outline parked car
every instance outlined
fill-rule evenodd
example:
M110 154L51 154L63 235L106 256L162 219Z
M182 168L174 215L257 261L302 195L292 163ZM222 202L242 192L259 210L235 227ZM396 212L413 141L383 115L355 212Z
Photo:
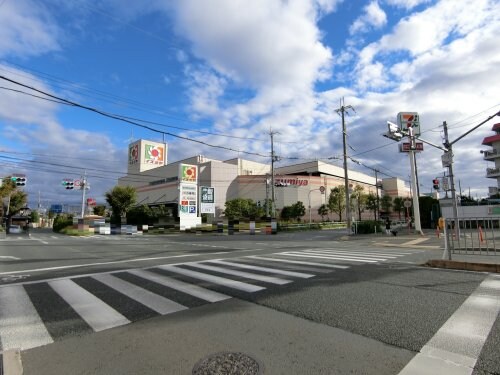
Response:
M22 229L20 225L11 225L9 229L9 233L14 234L18 234L22 233Z

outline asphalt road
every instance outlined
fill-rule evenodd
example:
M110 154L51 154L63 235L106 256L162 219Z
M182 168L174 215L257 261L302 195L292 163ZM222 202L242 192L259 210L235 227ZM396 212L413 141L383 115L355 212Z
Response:
M5 350L21 348L25 374L90 373L188 373L204 354L227 350L251 351L269 374L340 373L394 374L418 368L423 374L440 367L435 358L455 363L453 370L471 370L462 373L491 374L500 373L500 324L498 320L500 305L500 279L489 274L424 268L419 266L430 258L440 258L442 250L436 240L413 237L359 237L346 240L342 232L319 231L270 235L200 236L190 235L140 236L99 236L87 238L71 238L47 232L34 232L30 237L10 236L0 242L0 349ZM66 361L46 361L62 354ZM80 358L94 358L84 364ZM156 341L162 351L152 345ZM122 360L109 362L110 357Z

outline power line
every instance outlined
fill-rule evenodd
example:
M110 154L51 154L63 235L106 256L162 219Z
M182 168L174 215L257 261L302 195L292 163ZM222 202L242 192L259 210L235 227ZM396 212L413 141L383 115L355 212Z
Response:
M229 151L237 152L262 157L268 157L267 155L241 150L237 150L230 147L210 144L206 142L182 136L172 133L159 130L139 123L135 121L129 120L120 115L106 112L98 109L80 104L48 93L42 90L23 84L19 82L0 75L0 79L7 81L12 83L32 90L57 100L64 102L63 104L87 110L103 116L124 122L150 130L150 131L166 135L204 145L210 147L222 149Z

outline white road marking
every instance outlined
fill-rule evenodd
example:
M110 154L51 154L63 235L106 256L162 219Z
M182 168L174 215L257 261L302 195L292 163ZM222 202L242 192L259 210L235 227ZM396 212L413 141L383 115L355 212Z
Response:
M318 255L314 255L305 253L293 252L295 253L289 252L282 252L284 253L280 253L280 255L297 257L310 258L314 258L325 259L334 260L351 261L367 263L376 263L379 261L375 260L364 260L357 258L348 257L334 256Z
M187 263L186 265L210 271L213 271L226 274L247 278L268 283L280 285L284 285L293 282L290 280L282 279L280 278L251 273L243 271L239 271L225 268L221 267L213 266L201 263L196 263Z
M95 296L71 280L66 280L50 281L48 284L87 322L96 332L123 325L130 323L128 319Z
M246 258L258 259L263 260L275 262L280 262L293 264L308 265L324 267L329 268L346 269L350 267L348 266L338 265L321 263L304 261L297 261L286 259L281 259L265 257L257 256L246 256ZM277 254L273 254L274 256L279 255Z
M152 281L156 283L182 292L209 302L216 302L228 299L232 298L226 295L192 284L186 283L182 281L174 279L164 275L155 274L155 273L144 270L130 270L128 272L144 279Z
M13 256L0 256L0 259L10 259L15 260L19 260L21 259Z
M34 269L26 270L14 271L4 272L0 272L0 276L3 275L7 275L23 273L28 272L36 272L56 270L77 268L94 266L114 264L119 264L123 263L136 262L149 261L151 260L168 259L186 257L190 257L202 255L207 255L198 253L196 254L190 254L170 256L161 257L143 258L138 258L134 259L117 261L101 262L83 264L62 266L51 267Z
M6 350L18 348L24 350L48 344L53 343L53 339L46 329L28 295L22 286L11 286L0 288L0 324L0 339L2 350Z
M301 278L310 278L316 275L289 271L264 267L250 265L230 262L219 260L210 261L207 262L210 262L229 266L233 266L241 268L267 272L277 274Z
M500 311L500 276L489 276L479 286L465 301L420 351L406 366L399 374L405 375L422 374L471 374L478 357L492 327Z
M149 291L136 285L109 274L100 274L92 277L95 279L125 295L135 300L157 312L163 315L187 309L187 307Z
M202 273L173 266L166 265L164 266L159 266L158 268L162 269L187 276L207 281L231 288L241 290L247 292L254 292L266 289L266 288L242 282L224 278L217 276Z
M359 259L363 259L376 260L383 261L387 259L398 258L394 256L384 257L383 257L375 255L366 255L359 253L352 253L346 252L346 253L334 251L324 250L326 251L320 250L306 250L303 252L316 254L331 255L336 255L346 257L355 257Z

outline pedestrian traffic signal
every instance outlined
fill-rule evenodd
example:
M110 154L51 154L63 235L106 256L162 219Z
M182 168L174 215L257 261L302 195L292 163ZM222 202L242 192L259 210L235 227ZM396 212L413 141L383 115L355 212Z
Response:
M64 189L74 189L74 180L73 180L66 179L62 181L62 185L66 188Z
M25 186L27 181L27 180L25 176L12 176L11 179L16 185L17 186Z
M439 179L435 178L434 180L433 178L433 187L435 190L439 190L440 186L439 183Z

